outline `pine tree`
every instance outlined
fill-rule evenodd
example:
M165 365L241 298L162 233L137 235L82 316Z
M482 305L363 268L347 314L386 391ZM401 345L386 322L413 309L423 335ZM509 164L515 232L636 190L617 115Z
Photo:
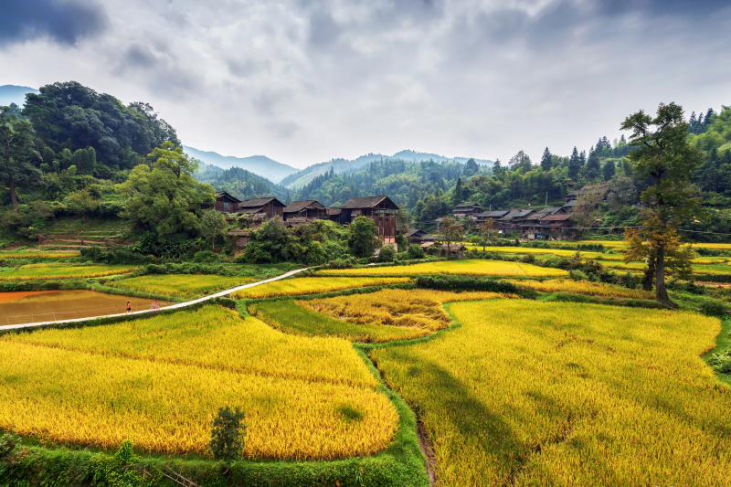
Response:
M540 164L543 171L549 171L552 167L552 155L548 147L546 147L543 154Z
M569 159L568 168L568 175L570 179L574 180L578 179L581 169L582 165L579 154L575 146Z
M615 162L612 160L608 160L602 168L602 172L604 180L608 181L614 177L616 171Z
M601 167L599 158L598 151L592 149L589 154L588 160L585 169L585 176L588 181L595 181L599 178L600 174Z

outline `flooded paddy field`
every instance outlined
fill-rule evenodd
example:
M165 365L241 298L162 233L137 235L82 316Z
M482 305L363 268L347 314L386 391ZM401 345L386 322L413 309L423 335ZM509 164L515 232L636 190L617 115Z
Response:
M64 290L62 291L44 291L10 292L0 293L0 326L45 321L80 318L125 312L129 301L133 311L150 309L156 300L118 295L108 294L86 290ZM157 303L161 306L169 304L168 302L158 300Z

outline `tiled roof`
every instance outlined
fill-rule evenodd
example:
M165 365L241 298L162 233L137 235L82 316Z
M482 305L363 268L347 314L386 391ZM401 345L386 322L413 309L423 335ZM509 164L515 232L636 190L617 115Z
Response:
M546 216L542 218L541 217L541 221L566 221L570 219L572 215L567 213L558 213L560 214L555 214Z
M286 206L283 211L285 213L291 213L298 212L306 208L312 207L318 209L324 209L325 207L316 200L304 200L293 202Z
M255 198L246 200L238 204L239 208L253 208L265 206L267 204L272 201L277 201L283 206L284 206L277 198L273 197L263 197L259 198Z
M383 200L389 198L384 195L379 195L377 196L362 197L356 198L352 198L342 205L342 209L351 209L372 208L380 204Z

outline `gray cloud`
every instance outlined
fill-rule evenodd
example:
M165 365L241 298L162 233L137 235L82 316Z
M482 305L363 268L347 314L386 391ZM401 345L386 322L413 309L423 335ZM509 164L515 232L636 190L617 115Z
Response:
M97 5L68 0L3 0L0 18L0 44L6 44L25 41L41 37L47 37L62 44L71 45L77 43L80 39L94 35L100 32L106 24L106 18L102 9Z
M600 135L619 136L618 126L626 114L641 108L653 110L659 102L678 101L690 111L730 103L728 46L731 41L731 2L704 0L440 0L222 0L214 7L198 0L104 0L108 25L94 43L78 43L73 53L38 41L26 33L24 43L0 51L0 65L9 66L19 82L34 85L60 79L75 79L102 91L152 103L187 143L239 155L261 153L300 166L339 156L351 157L368 151L393 152L407 147L442 153L506 159L522 148L537 160L546 144L557 154L568 153L574 145L587 149ZM81 40L84 30L66 36L36 29L37 34L61 44ZM80 3L43 0L41 4L79 8ZM0 44L9 31L0 27Z

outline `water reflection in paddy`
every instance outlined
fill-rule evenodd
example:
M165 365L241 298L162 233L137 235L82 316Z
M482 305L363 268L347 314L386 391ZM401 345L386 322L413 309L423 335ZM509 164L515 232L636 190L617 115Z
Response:
M0 293L0 326L4 325L78 318L104 315L125 312L128 301L134 311L150 309L154 306L155 300L118 295L108 294L86 290L45 291L11 292ZM158 300L157 304L163 306L170 303Z

